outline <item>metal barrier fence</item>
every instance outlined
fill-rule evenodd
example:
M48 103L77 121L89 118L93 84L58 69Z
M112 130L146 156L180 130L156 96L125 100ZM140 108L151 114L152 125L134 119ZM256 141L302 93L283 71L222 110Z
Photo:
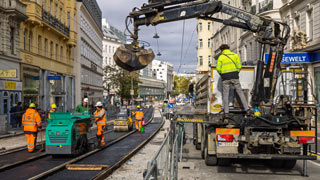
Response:
M184 124L173 121L173 116L169 119L171 124L169 132L162 143L160 148L152 159L152 160L148 162L147 169L145 173L144 180L165 180L169 179L172 180L176 180L178 176L178 162L181 162L182 158L182 152L184 139Z

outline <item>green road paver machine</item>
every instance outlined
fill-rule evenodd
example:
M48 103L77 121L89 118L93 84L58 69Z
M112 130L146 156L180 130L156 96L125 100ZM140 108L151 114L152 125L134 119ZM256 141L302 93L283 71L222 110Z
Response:
M88 130L92 125L92 121L89 114L82 114L68 113L58 112L56 113L51 113L50 118L51 119L47 119L48 123L46 130L46 153L52 155L78 155L83 153L87 150L88 142L87 133L88 135Z

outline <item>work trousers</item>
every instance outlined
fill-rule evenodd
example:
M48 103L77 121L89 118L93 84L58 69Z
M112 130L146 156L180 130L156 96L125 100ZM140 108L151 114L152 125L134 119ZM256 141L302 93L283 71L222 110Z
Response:
M245 111L249 109L248 104L246 100L245 96L243 92L240 84L239 79L232 79L230 80L224 80L222 81L223 85L223 99L224 111L225 113L229 113L229 95L230 85L234 85L233 86L240 99L242 105Z
M135 120L135 126L137 130L138 128L139 132L141 130L142 120Z
M37 132L33 132L35 133L25 133L25 134L27 141L27 148L29 152L33 152L35 149L36 144Z
M98 144L99 142L101 146L104 146L105 144L105 139L104 135L105 127L107 126L103 125L97 125L97 136L99 137L98 140Z

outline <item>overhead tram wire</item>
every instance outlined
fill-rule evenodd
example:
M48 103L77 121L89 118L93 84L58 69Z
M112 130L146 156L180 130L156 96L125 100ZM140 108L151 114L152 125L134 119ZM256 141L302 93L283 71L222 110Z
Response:
M197 26L196 26L192 33L188 46L185 52L184 58L182 59L185 59L187 55L192 41L194 36L195 31L197 30ZM185 64L181 65L182 66Z
M181 49L180 60L179 64L178 73L180 72L181 67L182 63L181 65L182 60L183 52L184 36L185 28L185 20L183 20L183 29L182 36Z
M159 38L156 38L157 43L157 47L158 53L160 53L159 42ZM154 25L155 29L155 33L158 34L157 31L156 25L155 27ZM159 61L161 57L159 55L158 59L159 57Z

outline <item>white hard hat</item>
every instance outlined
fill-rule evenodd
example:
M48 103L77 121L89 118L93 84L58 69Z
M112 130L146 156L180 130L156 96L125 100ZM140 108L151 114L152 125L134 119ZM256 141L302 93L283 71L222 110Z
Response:
M88 103L89 102L88 98L84 98L83 101L84 102Z
M103 106L102 102L98 101L95 106L101 107L102 106Z

